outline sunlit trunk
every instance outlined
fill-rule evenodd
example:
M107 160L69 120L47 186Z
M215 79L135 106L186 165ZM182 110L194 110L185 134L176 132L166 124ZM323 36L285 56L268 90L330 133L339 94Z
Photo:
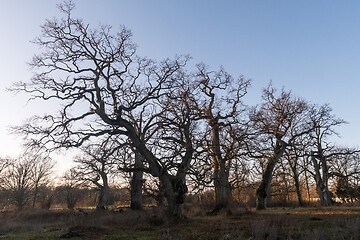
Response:
M326 160L323 156L322 159L322 168L323 178L322 185L323 189L322 190L323 194L323 198L322 205L325 206L329 206L332 204L331 199L330 192L328 186L328 182L329 176L328 169L327 165Z
M314 154L312 157L315 173L316 189L320 199L320 204L323 206L330 206L331 204L331 199L330 192L328 188L328 169L325 157L323 155L321 149L320 151L319 149L317 158L320 159L322 175L322 177L320 171L320 167L316 160Z
M228 172L226 166L225 160L223 159L221 155L220 142L219 127L218 123L214 123L210 120L210 124L212 128L212 156L214 165L214 169L213 178L215 190L215 204L214 213L221 209L227 207L229 202L231 198L231 193L228 176Z

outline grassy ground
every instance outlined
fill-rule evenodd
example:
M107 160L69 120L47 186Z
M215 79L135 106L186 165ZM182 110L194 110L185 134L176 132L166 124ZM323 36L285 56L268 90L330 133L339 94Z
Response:
M187 213L188 219L177 223L172 223L166 220L163 212L155 208L137 212L125 209L120 212L83 212L59 211L39 211L5 212L0 214L0 239L123 239L223 239L335 239L360 239L360 208L333 207L329 208L273 208L258 212L251 209L238 208L230 210L225 210L216 216L207 216L205 211L201 211L195 208L187 207Z

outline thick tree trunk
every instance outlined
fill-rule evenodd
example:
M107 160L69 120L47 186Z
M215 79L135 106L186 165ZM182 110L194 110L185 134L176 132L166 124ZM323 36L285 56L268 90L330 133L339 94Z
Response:
M320 159L322 172L323 175L321 177L320 168L320 167L314 155L312 156L313 166L314 164L315 175L316 189L320 199L320 204L323 206L330 206L331 204L331 198L330 193L328 187L328 171L327 167L326 160L322 155L323 154L319 151L320 153L318 157Z
M277 162L282 156L286 148L286 144L284 143L277 143L277 145L275 149L274 154L268 161L265 167L265 168L264 172L262 176L262 180L256 192L256 198L257 200L256 209L259 210L265 209L267 206L267 199L269 194L271 183L273 171Z
M108 195L109 195L109 191L108 180L106 174L104 174L106 173L102 174L102 178L103 184L104 185L100 186L100 192L97 204L96 209L100 210L104 210L107 203Z
M214 172L213 177L215 189L215 207L213 212L215 213L219 210L227 207L230 201L231 197L231 191L229 183L229 179L228 170L226 167L226 161L221 154L220 143L219 124L215 121L211 120L209 123L212 129L212 155L214 166Z
M109 191L108 185L107 187L103 186L100 190L100 192L97 204L96 209L100 210L104 210L107 202Z
M230 185L228 179L228 174L226 170L225 169L225 164L221 163L218 167L215 163L214 176L215 196L215 205L214 212L216 212L221 209L227 207L229 202L231 201L231 192Z
M168 215L171 219L175 219L176 220L185 218L183 211L183 204L185 200L185 195L188 189L187 188L185 181L185 179L172 178L172 179L168 176L163 176L160 180L162 183L164 187L165 195L167 202L168 206L167 207Z
M143 172L139 170L140 171L135 171L133 172L133 176L131 182L131 209L135 210L139 210L142 209L142 190L143 176ZM135 152L135 168L142 168L143 166L143 162L144 160L141 154L136 151Z
M332 204L330 192L328 186L328 182L329 176L328 169L327 165L326 160L324 157L321 158L322 162L322 174L323 172L322 184L323 200L321 204L324 206L329 206Z
M273 157L271 158L270 158L265 168L264 172L262 176L262 180L256 192L257 203L256 206L257 210L265 209L267 205L267 200L271 184L273 170L276 164L277 160L277 159Z

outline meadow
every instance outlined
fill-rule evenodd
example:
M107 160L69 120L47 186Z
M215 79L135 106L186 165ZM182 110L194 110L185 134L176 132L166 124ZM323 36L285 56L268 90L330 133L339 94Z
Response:
M360 239L360 207L348 207L338 206L325 208L321 207L286 208L271 208L260 211L250 208L237 206L226 209L216 215L212 215L200 206L186 205L185 210L187 218L177 222L168 220L163 209L157 207L136 211L125 208L103 211L84 209L74 211L64 210L26 210L19 212L1 212L0 217L0 239L127 239L170 239L174 240L191 239L219 239L223 240L238 239L332 239Z

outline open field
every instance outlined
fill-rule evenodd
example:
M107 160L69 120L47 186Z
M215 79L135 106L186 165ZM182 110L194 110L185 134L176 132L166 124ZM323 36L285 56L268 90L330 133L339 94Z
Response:
M225 211L216 216L208 216L204 213L187 210L188 219L176 223L170 222L164 217L164 213L155 208L137 212L126 209L119 211L98 212L44 211L4 212L0 216L0 239L165 239L265 239L360 239L360 208L334 207L330 208L274 208L258 212L251 209L238 209Z

